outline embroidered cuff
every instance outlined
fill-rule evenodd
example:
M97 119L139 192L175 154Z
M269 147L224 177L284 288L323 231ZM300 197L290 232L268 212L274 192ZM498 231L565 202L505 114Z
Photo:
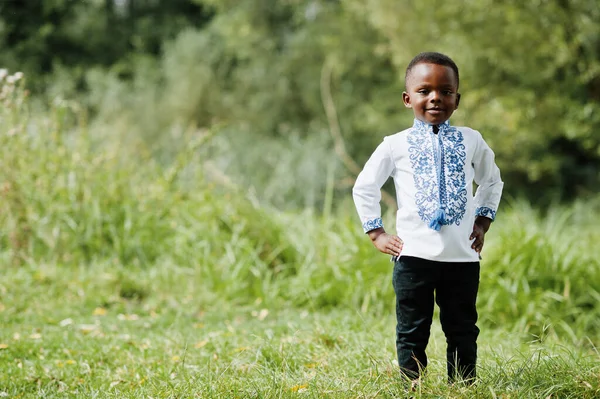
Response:
M383 227L383 223L382 218L377 218L375 219L369 220L364 223L363 224L363 228L365 233L366 233L372 230Z
M475 215L478 216L483 216L488 218L494 221L496 216L496 211L495 211L488 207L478 207L476 210Z

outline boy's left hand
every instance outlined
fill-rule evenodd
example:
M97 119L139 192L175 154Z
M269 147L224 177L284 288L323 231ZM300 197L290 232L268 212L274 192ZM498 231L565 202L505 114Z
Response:
M480 254L483 248L485 234L488 230L490 226L491 219L482 216L478 216L475 221L473 228L473 231L470 236L470 240L474 240L471 246L476 252Z

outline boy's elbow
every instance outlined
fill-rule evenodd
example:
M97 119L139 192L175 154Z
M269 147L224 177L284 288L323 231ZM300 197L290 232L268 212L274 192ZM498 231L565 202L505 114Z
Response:
M352 196L355 203L356 203L365 197L364 191L360 185L355 184L352 189Z
M355 197L365 190L366 186L361 178L361 177L360 173L359 175L355 181L352 188L352 193L353 197Z
M378 190L371 184L367 184L358 180L357 180L354 185L352 189L352 196L355 204L371 203L378 202L377 193L378 195Z
M502 191L504 187L504 183L502 179L499 176L498 179L493 183L493 187L499 191L501 192Z

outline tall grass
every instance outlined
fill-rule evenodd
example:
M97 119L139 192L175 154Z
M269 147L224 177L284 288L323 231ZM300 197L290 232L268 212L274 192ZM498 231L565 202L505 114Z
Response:
M14 79L2 81L3 106L0 112L0 166L4 172L1 184L0 244L2 260L13 265L53 263L66 268L84 268L91 263L105 263L124 268L173 267L194 270L206 292L233 303L250 303L258 298L271 306L301 306L311 308L350 308L377 315L388 312L393 295L390 278L391 265L387 257L378 254L361 231L348 195L332 199L335 191L329 190L323 212L310 207L300 211L281 211L260 201L261 193L252 194L242 185L220 185L206 179L206 148L219 132L182 130L178 152L167 163L157 161L143 144L124 146L113 131L106 134L111 140L90 133L84 112L74 103L57 102L43 112L32 112L22 84ZM600 276L598 245L600 230L592 221L600 216L598 202L590 201L566 207L555 206L543 214L524 201L505 202L490 232L484 253L482 281L479 299L482 323L522 332L525 339L542 340L550 334L561 335L575 343L598 344ZM284 169L274 173L294 181L298 165L276 163ZM136 293L134 280L130 292Z
M586 336L596 334L600 325L599 301L600 297L600 248L597 244L600 239L600 229L596 224L599 201L577 202L569 207L554 207L542 212L523 202L511 203L491 232L492 236L487 255L480 304L487 321L499 326L515 324L518 328L542 339L549 334L566 335L575 342L586 342Z

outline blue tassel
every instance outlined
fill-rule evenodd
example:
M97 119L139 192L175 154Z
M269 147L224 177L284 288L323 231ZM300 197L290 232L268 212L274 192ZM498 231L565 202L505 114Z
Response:
M434 230L439 231L441 228L445 218L445 213L443 209L439 208L438 208L434 214L432 219L429 224L429 227Z

